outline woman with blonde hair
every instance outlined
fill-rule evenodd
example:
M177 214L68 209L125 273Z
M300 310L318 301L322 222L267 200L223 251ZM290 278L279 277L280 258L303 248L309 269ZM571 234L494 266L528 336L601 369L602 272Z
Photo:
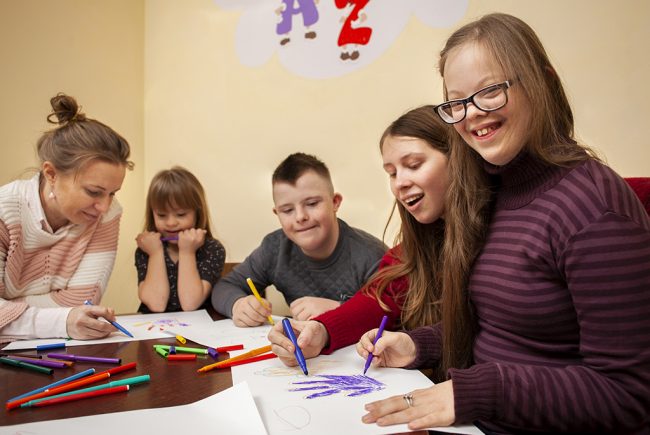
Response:
M97 317L114 320L114 310L97 305L91 306L83 305L86 300L99 304L112 271L116 255L121 208L114 196L121 187L126 171L134 166L129 160L130 149L126 140L105 124L86 117L74 98L59 93L50 100L53 112L46 119L58 126L42 135L37 144L37 150L40 161L40 172L28 180L18 180L0 187L0 339L66 337L81 339L101 338L117 330L111 324Z

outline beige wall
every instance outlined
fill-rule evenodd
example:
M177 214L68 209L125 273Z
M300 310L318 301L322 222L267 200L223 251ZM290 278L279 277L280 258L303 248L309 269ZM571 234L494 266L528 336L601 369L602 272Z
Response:
M143 138L144 2L135 0L67 0L47 1L26 0L22 1L0 0L0 185L23 175L25 169L36 165L35 144L42 132L52 127L44 120L51 110L49 99L58 92L65 92L77 98L87 115L111 126L130 142L136 169L128 173L118 197L124 209L117 260L104 301L121 312L135 310L137 297L134 283L136 278L133 262L133 240L140 225L144 192L143 169Z
M233 45L239 12L220 10L212 0L82 1L0 1L0 57L3 67L0 143L4 154L0 162L2 183L33 162L33 144L43 128L49 96L62 89L78 97L89 114L107 122L131 140L138 169L129 175L119 198L125 208L118 261L105 302L124 312L137 308L137 297L133 261L134 237L141 227L145 187L155 172L176 163L187 167L199 177L207 191L217 237L226 245L229 261L241 261L267 233L279 226L271 210L270 175L276 164L292 151L300 150L317 154L330 166L336 187L344 196L340 217L381 237L391 200L386 177L382 172L376 141L387 124L410 107L441 101L441 81L435 69L437 53L452 29L432 29L413 19L388 51L372 65L344 77L322 80L305 79L287 72L275 58L257 69L240 65ZM649 175L650 147L642 137L650 115L649 58L648 54L650 2L639 0L612 2L608 0L472 0L461 24L490 11L512 12L529 23L538 33L564 81L574 107L579 138L598 149L623 176Z

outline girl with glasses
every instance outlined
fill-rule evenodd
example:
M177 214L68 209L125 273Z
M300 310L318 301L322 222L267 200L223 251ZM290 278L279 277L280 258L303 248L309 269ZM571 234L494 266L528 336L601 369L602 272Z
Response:
M413 368L438 367L447 372L448 380L426 389L368 404L363 422L385 425L408 422L411 429L474 422L489 433L648 433L650 429L650 258L650 218L624 180L575 140L573 115L560 80L534 30L517 18L503 14L490 14L459 29L447 40L439 62L447 101L435 109L440 117L455 128L449 160L450 183L446 217L448 237L464 232L467 220L479 211L467 200L483 190L482 174L491 177L494 197L489 228L466 281L447 279L457 260L468 256L462 245L446 244L445 268L441 323L404 333L386 331L373 347L376 330L365 334L356 347L363 358L373 352L375 364Z

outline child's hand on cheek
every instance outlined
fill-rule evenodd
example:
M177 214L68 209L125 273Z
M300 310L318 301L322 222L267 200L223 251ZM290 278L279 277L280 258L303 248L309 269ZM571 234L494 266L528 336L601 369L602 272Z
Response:
M162 250L163 246L161 240L161 234L156 232L145 231L136 236L136 241L139 248L150 256L155 253Z
M178 246L180 250L186 250L192 252L194 252L204 244L205 240L205 236L208 232L204 229L199 229L194 228L186 230L179 233Z

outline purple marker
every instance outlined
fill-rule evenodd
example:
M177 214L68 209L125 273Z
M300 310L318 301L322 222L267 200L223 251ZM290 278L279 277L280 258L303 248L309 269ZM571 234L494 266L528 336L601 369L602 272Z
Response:
M60 354L52 353L47 355L49 358L65 360L79 362L93 362L100 363L117 364L121 364L121 358L107 358L99 357L83 356L79 356L68 354Z
M208 353L212 358L216 360L217 359L219 354L217 350L209 347L208 349Z
M384 315L373 343L374 346L380 338L383 332L388 319L388 315ZM363 374L365 375L369 367L374 356L372 353L370 353L365 364Z
M178 240L178 236L172 236L170 237L163 237L159 240L164 241L176 241Z

